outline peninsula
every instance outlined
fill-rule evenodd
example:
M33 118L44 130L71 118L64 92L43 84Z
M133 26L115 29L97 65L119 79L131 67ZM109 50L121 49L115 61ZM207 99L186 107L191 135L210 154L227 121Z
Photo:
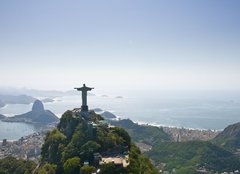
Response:
M2 121L7 122L20 122L31 123L50 124L57 123L59 120L59 118L50 111L49 110L45 110L43 104L40 100L36 100L33 105L32 107L32 111L19 115L18 115L11 117L6 117L2 119Z

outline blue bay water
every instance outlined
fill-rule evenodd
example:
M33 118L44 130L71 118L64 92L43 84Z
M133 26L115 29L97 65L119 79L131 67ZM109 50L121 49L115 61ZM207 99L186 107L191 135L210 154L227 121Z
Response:
M224 129L227 125L235 123L240 121L240 97L239 92L209 91L130 91L120 93L124 98L115 98L119 95L113 94L103 97L102 94L88 97L88 104L90 108L102 108L103 110L107 110L122 118L129 118L137 122L142 122L151 124L201 129L213 129L217 130ZM50 110L60 117L65 111L81 106L81 100L80 96L68 96L56 98L54 103L45 103L45 108ZM7 139L14 139L19 138L24 134L31 133L38 130L30 125L22 123L14 123L14 126L10 125L12 123L6 123L0 122L0 140L4 137L10 137ZM0 113L4 115L11 116L24 113L31 110L32 105L9 105L0 109Z
M37 131L39 130L35 129L33 125L22 123L12 123L4 122L0 121L0 140L5 139L11 140L15 140L27 135L28 135Z

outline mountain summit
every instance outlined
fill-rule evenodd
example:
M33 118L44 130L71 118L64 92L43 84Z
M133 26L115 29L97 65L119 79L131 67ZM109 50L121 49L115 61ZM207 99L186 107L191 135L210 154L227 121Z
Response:
M43 112L44 111L44 107L43 103L39 100L36 100L33 105L32 108L32 112Z
M92 111L85 111L77 108L71 111L67 111L63 114L57 127L46 135L45 141L42 147L42 152L41 165L37 168L37 173L44 171L46 167L54 169L56 174L63 174L67 173L72 174L88 174L92 173L107 174L121 174L139 173L146 174L154 174L158 172L155 169L148 158L142 155L139 149L131 142L131 138L124 129L110 125L99 115Z

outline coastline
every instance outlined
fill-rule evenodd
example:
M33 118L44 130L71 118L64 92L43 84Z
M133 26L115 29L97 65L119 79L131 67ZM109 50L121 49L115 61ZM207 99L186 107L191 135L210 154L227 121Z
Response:
M141 126L151 126L155 127L162 128L164 132L165 132L171 136L173 141L177 142L188 141L192 141L196 140L207 141L211 140L216 137L219 133L223 131L223 129L219 130L213 129L192 128L184 127L180 127L169 125L160 124L144 122L144 121L133 120L129 118L126 118L127 119L131 120L134 123ZM122 120L126 119L119 116L115 115L115 118L110 120L118 121ZM103 112L106 110L102 110ZM109 111L107 112L111 112L111 113L113 112Z
M141 121L132 121L135 123L139 125L141 125L152 126L166 128L164 127L169 128L184 129L190 130L205 131L220 132L224 130L222 129L218 129L220 130L215 129L211 129L197 128L181 127L168 125L160 124L153 123L149 123Z
M181 142L198 140L203 141L207 141L211 140L217 136L222 130L214 130L206 129L188 128L172 126L168 126L164 125L154 124L143 122L138 122L134 121L134 123L139 125L146 126L153 126L157 127L162 128L164 132L168 133L172 138L174 142Z
M216 129L208 129L196 128L184 127L180 127L172 125L159 124L150 122L150 123L143 121L136 120L130 119L131 120L136 124L146 126L153 126L163 128L165 132L170 133L174 140L181 139L185 141L190 140L200 139L201 140L207 140L212 138L224 129L214 130ZM117 117L113 120L121 120L126 118L121 118L121 117L114 114L116 112L115 110L107 110L101 109L101 111L95 113L100 114L106 111L112 113ZM32 122L24 122L22 123L29 124L35 124ZM57 114L57 117L60 118L62 114ZM11 122L13 121L9 121L7 122ZM22 122L18 122L16 123L20 123ZM7 107L7 106L8 105L4 106ZM8 114L7 117L9 117ZM202 138L197 138L200 137Z

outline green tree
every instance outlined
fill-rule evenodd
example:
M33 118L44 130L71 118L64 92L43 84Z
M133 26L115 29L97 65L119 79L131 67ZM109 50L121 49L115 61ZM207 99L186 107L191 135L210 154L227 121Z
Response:
M6 157L8 158L1 159L0 162L0 174L31 174L35 168L36 166L35 162L18 159L20 160L18 160L13 157Z
M52 164L47 163L45 164L35 173L40 174L55 174L57 166Z
M80 172L81 170L81 174L91 174L96 171L96 168L92 166L83 166L82 168L81 166Z
M81 156L85 161L85 159L89 161L91 161L93 156L93 153L97 152L98 150L101 146L97 143L93 141L88 141L88 142L84 144L81 148L81 152L82 152Z
M70 142L64 149L64 151L62 153L62 161L61 159L62 163L65 163L67 159L72 158L78 156L79 156L79 149L71 144Z
M114 127L113 130L116 134L123 138L124 142L122 143L125 143L129 148L131 144L131 139L128 133L122 128L118 127Z
M42 147L42 155L43 159L51 163L55 163L55 164L59 163L61 159L61 155L63 148L63 144L65 143L66 137L65 135L61 133L58 129L54 129L54 130L48 133L45 139L45 142Z
M133 144L132 144L130 149L129 156L130 164L127 168L127 173L131 173L148 174L157 174L158 172L154 167L148 158L143 155L141 155L141 153L138 147L137 147Z
M115 163L109 163L101 165L101 173L106 174L120 173L117 171L117 169L114 164Z
M83 124L81 124L83 123L79 124L76 128L75 132L74 132L70 143L74 146L76 147L80 147L85 143L86 143L87 138L85 137L87 137L83 128Z
M78 157L74 157L69 159L64 163L64 173L67 174L79 174L80 168L80 158Z

